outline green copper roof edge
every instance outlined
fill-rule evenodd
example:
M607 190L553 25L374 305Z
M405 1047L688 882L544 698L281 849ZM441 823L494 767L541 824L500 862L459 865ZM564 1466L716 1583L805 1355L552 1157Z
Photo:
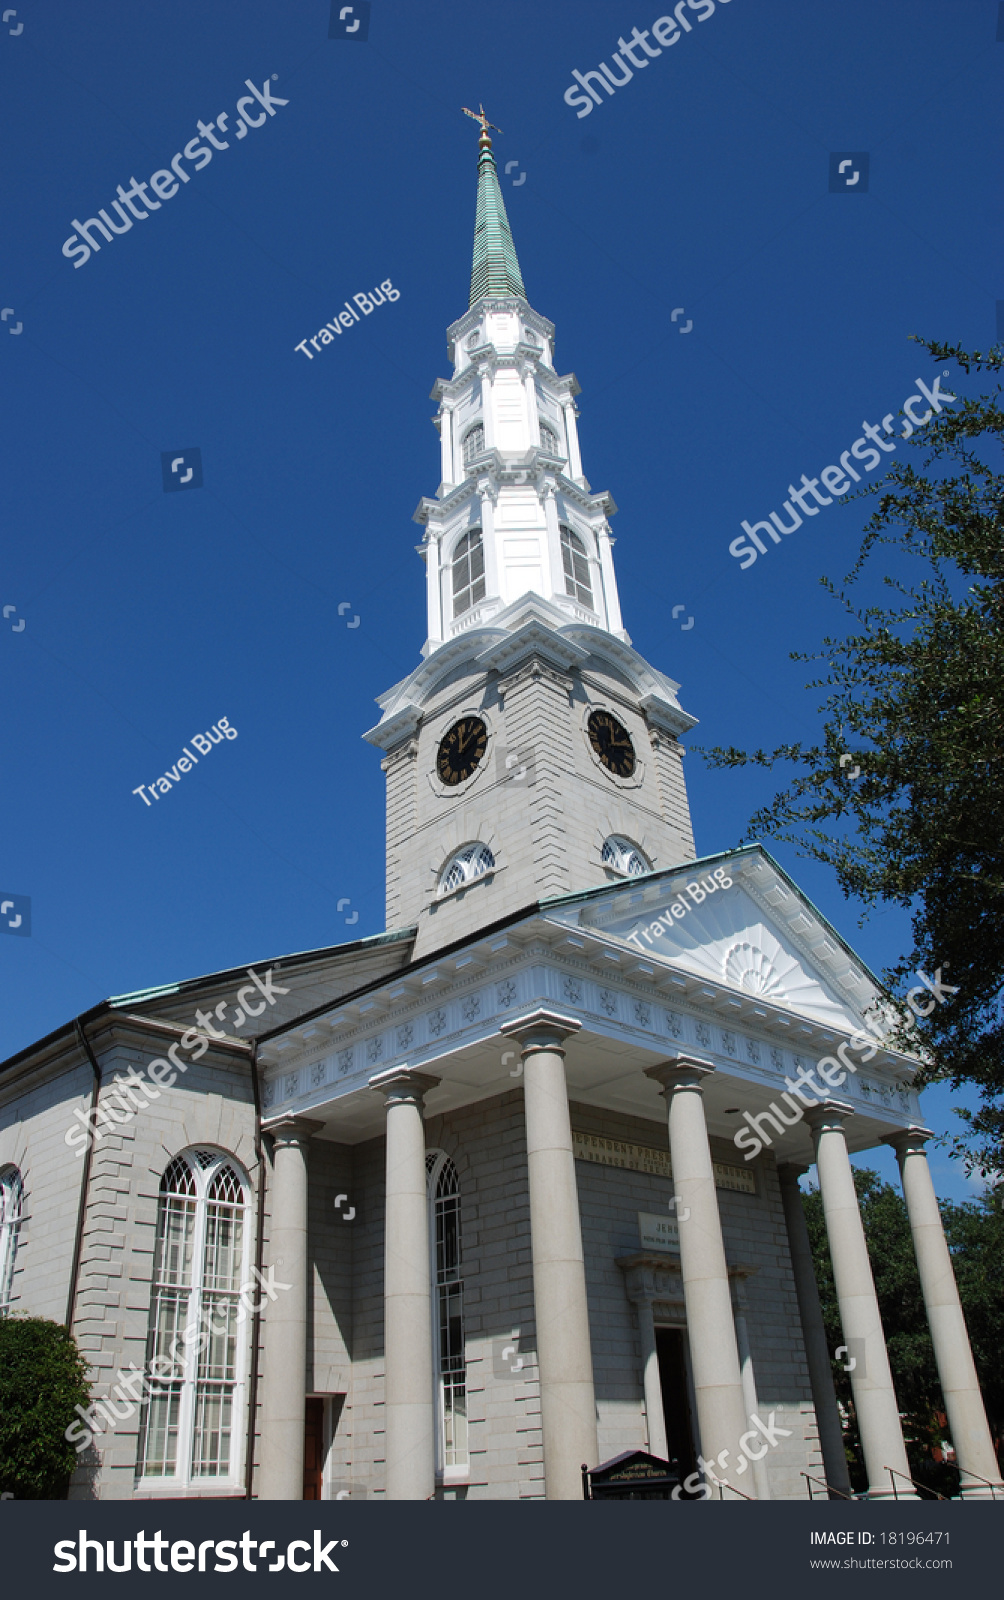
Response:
M198 977L109 997L103 1004L118 1008L173 994L181 994L190 989L214 980L220 981L245 973L249 967L273 966L292 961L305 962L332 954L364 949L416 937L417 927L386 931L357 940L264 958L211 972Z

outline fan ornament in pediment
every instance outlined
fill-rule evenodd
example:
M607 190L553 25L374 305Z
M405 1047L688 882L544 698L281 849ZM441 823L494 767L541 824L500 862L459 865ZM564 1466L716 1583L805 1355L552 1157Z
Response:
M726 952L723 963L724 976L730 984L748 994L762 997L787 1004L787 996L784 992L779 975L770 959L762 951L744 941L734 945Z

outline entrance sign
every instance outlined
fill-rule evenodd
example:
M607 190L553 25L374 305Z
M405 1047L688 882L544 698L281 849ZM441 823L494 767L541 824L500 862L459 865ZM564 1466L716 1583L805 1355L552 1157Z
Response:
M679 1254L679 1225L675 1218L654 1214L638 1212L638 1223L640 1242L643 1248L652 1248Z

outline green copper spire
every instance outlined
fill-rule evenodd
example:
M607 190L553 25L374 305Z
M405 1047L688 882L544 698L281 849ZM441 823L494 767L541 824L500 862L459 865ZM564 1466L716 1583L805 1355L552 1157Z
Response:
M502 196L488 129L489 125L482 106L476 114L463 107L465 113L480 123L482 131L479 141L478 188L470 301L471 307L484 295L515 295L525 299L526 295Z

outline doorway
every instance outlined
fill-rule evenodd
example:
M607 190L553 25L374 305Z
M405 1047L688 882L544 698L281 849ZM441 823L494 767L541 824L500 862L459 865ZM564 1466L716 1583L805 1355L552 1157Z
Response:
M323 1398L307 1397L305 1403L303 1500L321 1500L323 1496L323 1483L325 1456L325 1402Z
M656 1345L669 1459L677 1465L682 1480L697 1469L685 1348L685 1330L677 1327L655 1327Z

